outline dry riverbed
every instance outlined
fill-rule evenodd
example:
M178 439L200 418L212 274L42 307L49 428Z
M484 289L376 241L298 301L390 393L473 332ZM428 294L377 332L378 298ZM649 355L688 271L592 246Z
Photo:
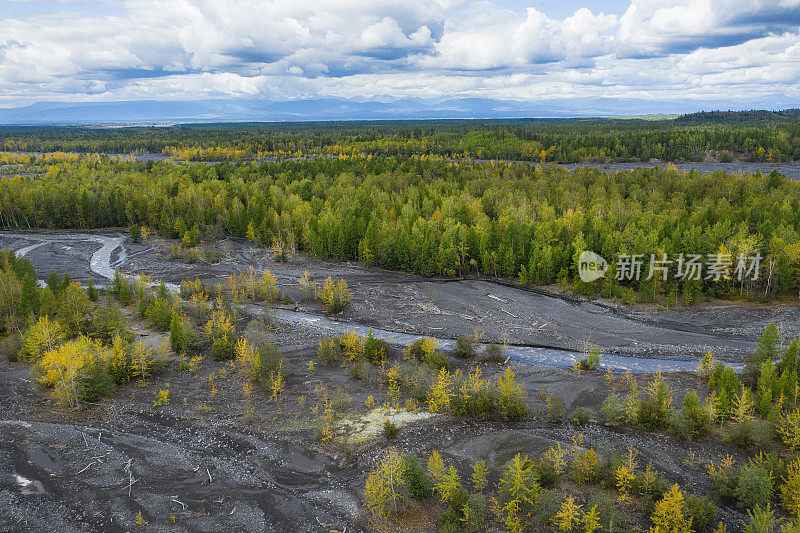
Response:
M307 367L325 330L276 320L262 332L282 349L289 365L285 392L278 402L259 391L245 395L242 379L228 363L205 360L194 374L178 371L176 360L145 383L127 383L112 397L71 412L57 407L34 385L28 364L0 361L0 531L80 531L370 531L360 499L367 473L390 445L425 458L435 449L466 474L476 459L485 459L495 482L499 468L516 453L536 456L557 442L568 446L577 433L598 450L620 451L632 445L665 476L701 494L710 489L702 464L730 453L742 460L743 454L716 441L680 442L666 435L608 428L595 421L582 426L546 422L540 390L562 397L569 413L579 406L598 420L599 404L610 391L601 372L576 373L562 368L509 362L525 389L530 414L517 423L472 420L445 415L389 413L402 426L396 439L390 441L372 429L377 414L365 405L370 395L378 406L388 399L382 390L354 378L342 367ZM42 276L53 266L81 280L107 281L104 276L114 264L128 274L144 273L171 282L197 277L213 282L250 266L277 274L279 287L299 301L296 284L306 269L316 278L345 277L354 292L353 306L337 319L399 332L450 338L483 329L485 340L577 350L588 336L607 353L644 357L697 355L712 346L720 358L739 359L754 346L754 334L773 316L784 318L787 330L798 325L797 307L759 310L744 305L657 312L573 299L480 279L445 281L299 257L282 264L242 240L229 239L220 244L224 259L216 265L186 264L167 260L159 240L137 245L126 240L110 252L107 266L96 260L106 241L38 234L0 235L0 245L25 252ZM323 395L337 396L343 416L337 439L322 442L317 436ZM700 387L694 374L678 372L665 375L679 400L688 389ZM129 314L138 337L155 346L166 338ZM735 525L741 516L735 509L721 508L718 518ZM481 363L486 378L494 377L506 368L498 363ZM312 315L321 313L316 304L298 303L296 309ZM153 406L159 391L169 389L169 404ZM424 515L417 524L424 530L436 529ZM454 367L466 370L471 362L453 359ZM103 232L92 235L119 240L119 233ZM392 358L402 357L396 346ZM696 460L685 461L691 450Z

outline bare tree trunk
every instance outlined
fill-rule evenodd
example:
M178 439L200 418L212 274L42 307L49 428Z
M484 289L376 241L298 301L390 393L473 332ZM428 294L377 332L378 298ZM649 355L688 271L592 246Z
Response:
M772 275L773 271L773 263L774 259L770 257L770 265L768 278L765 290L765 294L764 296L766 299L768 293Z

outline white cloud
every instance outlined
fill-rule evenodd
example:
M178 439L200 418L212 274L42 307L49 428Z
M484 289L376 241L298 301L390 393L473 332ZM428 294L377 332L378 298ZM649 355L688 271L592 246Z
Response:
M380 0L368 4L358 0L129 0L107 4L101 13L86 12L86 2L77 2L70 12L37 10L0 21L0 99L6 106L42 100L117 100L143 98L197 99L222 96L285 99L331 96L363 98L478 96L527 100L568 96L636 97L657 99L742 97L748 94L795 94L800 81L799 51L800 0L634 0L621 16L592 10L590 4L564 19L552 19L533 7L517 12L485 0Z

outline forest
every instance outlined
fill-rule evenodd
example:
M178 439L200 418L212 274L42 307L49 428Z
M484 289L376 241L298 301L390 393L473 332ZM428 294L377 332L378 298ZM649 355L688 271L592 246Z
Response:
M0 222L6 228L96 228L140 226L164 236L181 238L187 247L210 243L222 233L247 238L265 247L281 247L335 260L358 260L387 269L401 269L427 276L455 277L474 274L517 279L524 284L543 285L558 283L584 293L633 300L695 303L700 296L734 298L769 298L796 295L800 278L800 185L776 173L743 176L659 168L607 173L584 167L571 172L557 166L530 166L488 162L458 163L435 159L374 156L197 165L113 160L95 156L5 154L5 162L23 162L28 171L0 181ZM680 279L674 263L664 276L628 280L612 274L590 285L578 279L577 256L584 250L593 250L610 261L622 254L643 254L642 272L649 272L651 259L686 254L762 257L758 279L734 279L732 264L716 279Z
M163 153L191 161L228 161L269 157L274 158L341 155L434 156L455 159L492 159L563 163L647 161L653 159L675 162L720 161L780 162L800 160L800 126L797 122L797 109L778 112L759 111L743 112L703 112L663 120L623 119L555 119L346 122L222 124L188 124L165 127L95 128L40 127L0 127L0 148L9 151L38 152Z

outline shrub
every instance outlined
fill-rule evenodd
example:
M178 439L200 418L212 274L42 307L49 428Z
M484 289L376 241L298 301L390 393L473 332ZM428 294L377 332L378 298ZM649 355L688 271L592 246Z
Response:
M523 396L523 390L522 385L517 383L515 377L513 370L509 367L505 371L503 375L498 378L496 386L499 395L498 402L498 408L502 418L505 420L515 420L524 417L527 412L527 410Z
M604 493L593 496L588 505L597 509L602 530L609 533L621 533L627 531L627 527L625 515L620 511L616 499Z
M391 346L387 341L376 338L371 328L370 329L367 336L364 340L363 351L364 357L371 362L378 363L386 359L390 351Z
M168 295L165 297L154 297L150 299L149 304L146 310L146 316L150 323L156 328L162 331L166 331L170 329L172 318L174 311L174 302Z
M426 499L431 493L431 488L429 479L425 471L416 456L405 456L403 459L403 468L402 473L403 479L403 483L411 498L418 500Z
M601 353L598 345L594 344L585 350L585 357L579 362L579 367L584 370L597 370L600 365L600 359Z
M558 490L540 490L535 503L534 515L540 524L550 526L553 519L560 510L563 496Z
M695 391L690 391L684 398L682 410L670 414L669 428L670 432L679 438L690 440L694 438L706 436L710 429L710 419L707 413L700 405L699 400Z
M670 487L666 479L652 469L651 465L648 465L644 471L640 471L636 473L630 485L632 491L638 493L642 499L642 506L648 513L652 512L656 502L664 497Z
M105 305L98 305L93 308L91 321L90 332L93 338L96 338L109 345L116 336L120 336L127 342L133 342L133 333L127 326L125 318L118 306L114 304L111 299L106 299Z
M461 416L484 417L488 416L495 411L497 403L495 395L489 386L485 381L475 389L467 389L462 387L460 393L453 396L450 400L449 406L452 413ZM477 367L473 370L478 370Z
M547 401L547 420L552 423L562 423L566 418L566 409L562 398L558 396L548 396Z
M541 488L549 489L557 486L559 479L559 475L555 467L552 462L546 459L541 459L534 462L534 465L532 471L534 476Z
M259 359L258 370L261 375L267 375L271 373L276 372L281 368L285 368L286 364L285 358L276 344L268 343L258 349L260 355Z
M732 466L719 466L709 470L714 486L716 492L722 500L729 502L735 501L738 482L738 477L739 471Z
M415 340L408 345L405 350L406 356L410 356L417 360L425 363L434 370L449 369L450 365L446 355L437 350L437 342L433 339L421 337Z
M100 346L87 337L82 336L75 340L65 343L54 349L48 351L39 359L33 371L37 378L37 382L42 386L53 391L53 396L59 403L74 407L86 399L86 393L91 394L100 388L92 385L93 381L100 381L96 366L100 361Z
M501 345L492 343L485 346L483 353L484 359L488 362L495 362L500 363L504 362L506 358L505 356L503 347Z
M576 424L581 425L588 423L590 419L590 416L588 412L577 406L573 411L571 418L572 422Z
M766 507L758 506L752 509L747 510L748 520L742 522L745 533L773 533L778 524L778 520L775 516L774 511L767 502Z
M481 531L483 525L487 519L489 510L486 497L479 493L469 494L468 498L461 508L461 521L467 531Z
M435 341L421 337L411 342L406 348L406 352L417 360L419 361L423 361L424 357L427 352L426 343L430 343L434 350L435 348Z
M466 336L461 336L456 339L456 345L453 351L453 354L458 357L465 358L472 358L477 356L477 338L473 335Z
M695 495L688 495L685 502L687 515L691 520L692 527L696 532L701 532L708 528L712 523L717 513L717 506L709 498Z
M772 485L769 471L761 465L747 464L740 469L735 494L740 507L744 509L750 509L757 505L763 507L768 503L772 489Z
M238 366L247 376L252 383L265 384L270 380L270 376L274 379L277 375L285 376L284 369L286 366L285 359L276 345L269 343L258 348L247 342L245 338L240 338L237 342L234 349Z
M322 302L326 312L333 314L341 312L348 307L352 299L352 295L345 280L341 279L337 282L333 282L332 278L328 276L323 284L322 288L318 292L318 296Z
M230 338L226 335L218 336L214 341L213 340L211 354L213 359L216 361L231 360L234 356L234 344Z
M640 402L637 414L637 420L642 427L648 430L658 430L666 427L669 419L669 413L659 397L654 395L643 397Z
M181 326L182 354L190 355L199 352L201 340L200 339L200 334L196 326L190 320L181 320Z
M141 228L138 224L134 224L129 227L129 233L130 237L133 242L138 243L142 237Z
M450 363L445 354L437 350L433 351L425 354L423 361L428 366L437 371L443 369L450 369Z
M456 485L450 493L446 501L449 501L449 505L439 518L439 531L468 531L469 529L464 527L463 518L463 508L467 503L469 498L469 494L461 485Z
M734 425L726 436L726 439L744 448L757 449L762 449L770 446L774 440L773 436L774 430L771 422L759 419L743 420Z
M20 356L20 352L23 346L21 337L17 334L13 334L0 338L0 357L3 357L10 361L17 361Z
M396 438L399 432L399 427L390 421L391 420L385 419L383 426L383 433L386 438L390 440Z
M114 296L123 306L127 306L132 302L133 294L128 283L118 271L116 271L110 287L107 292ZM54 289L54 294L57 293Z
M618 394L611 394L604 399L600 410L605 420L606 425L613 427L622 425L626 419L626 406L624 401Z
M571 470L571 476L576 483L581 484L593 483L599 480L600 472L598 469L598 456L594 449L589 449L582 452L576 453L573 459Z
M79 333L82 329L86 319L86 315L89 308L89 300L84 290L79 282L71 281L59 291L57 302L57 312L60 321L69 332L73 334Z
M81 401L90 401L98 398L110 396L113 394L115 386L112 376L107 372L107 368L101 361L97 360L89 364L80 371L77 376L77 383L78 395Z

